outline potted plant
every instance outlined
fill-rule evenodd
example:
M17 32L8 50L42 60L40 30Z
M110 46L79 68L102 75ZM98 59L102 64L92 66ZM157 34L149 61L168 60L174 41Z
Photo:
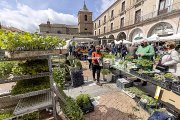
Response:
M103 76L103 80L106 81L111 81L112 79L112 74L110 70L108 69L102 69L101 72Z
M80 95L76 97L76 102L83 112L84 113L88 113L94 111L94 107L90 99L90 96L87 94L80 94Z

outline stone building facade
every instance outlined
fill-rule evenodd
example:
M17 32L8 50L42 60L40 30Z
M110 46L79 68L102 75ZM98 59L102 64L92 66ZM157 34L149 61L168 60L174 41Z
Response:
M155 34L162 37L164 36L168 36L173 34L180 33L180 1L178 0L116 0L112 5L99 16L94 20L94 35L100 38L112 40L113 39L120 40L125 39L131 41L141 39L144 37L149 37ZM104 40L101 42L108 42L108 40Z
M89 11L85 3L84 4L84 5L82 9L78 12L78 25L73 25L57 24L51 24L49 20L48 20L46 24L43 23L39 25L40 31L40 33L44 34L48 34L52 35L50 34L56 35L54 34L61 35L63 34L68 35L93 35L93 25L92 16L92 12Z
M53 34L51 33L56 34L78 34L78 26L74 25L70 25L60 24L51 24L49 20L48 19L47 24L40 24L39 26L40 30L40 34L41 32L42 34L45 33L48 34L46 33L51 34Z

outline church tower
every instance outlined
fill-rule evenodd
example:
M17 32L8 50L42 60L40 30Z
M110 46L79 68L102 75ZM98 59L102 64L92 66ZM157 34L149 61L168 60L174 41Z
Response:
M92 12L89 11L86 5L85 1L84 0L84 5L82 9L78 12L78 26L79 34L83 34L81 35L85 34L83 35L89 35L87 34L92 35L93 33L93 25L92 16Z

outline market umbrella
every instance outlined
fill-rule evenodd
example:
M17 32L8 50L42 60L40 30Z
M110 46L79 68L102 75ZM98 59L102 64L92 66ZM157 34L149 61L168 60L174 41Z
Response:
M128 44L132 44L132 42L125 40L118 40L120 41L114 40L115 44L121 44L119 43Z

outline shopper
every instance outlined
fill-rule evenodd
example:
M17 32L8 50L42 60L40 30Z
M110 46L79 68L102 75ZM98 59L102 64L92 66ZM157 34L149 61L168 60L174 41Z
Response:
M135 55L137 48L133 42L129 48L128 46L128 54L134 57L135 59L136 57L136 53Z
M177 65L180 61L179 55L177 51L175 50L176 44L176 43L172 41L169 41L165 43L165 49L168 51L166 53L162 58L161 64L169 67L168 71L173 73L176 74L177 70Z
M100 45L96 46L96 51L92 53L92 66L93 80L95 81L96 80L95 78L95 74L97 71L97 84L100 85L101 85L100 82L100 73L102 65L102 58L103 56L101 52L100 51L100 46L98 46Z
M92 68L92 54L95 50L95 48L92 44L88 51L88 55L89 67L90 71Z
M155 52L153 46L148 44L146 39L144 39L141 44L138 48L136 52L136 54L138 57L138 59L143 59L152 60L153 62L153 57L155 54ZM144 81L142 85L144 86L147 85L147 82ZM153 69L153 64L152 67Z

